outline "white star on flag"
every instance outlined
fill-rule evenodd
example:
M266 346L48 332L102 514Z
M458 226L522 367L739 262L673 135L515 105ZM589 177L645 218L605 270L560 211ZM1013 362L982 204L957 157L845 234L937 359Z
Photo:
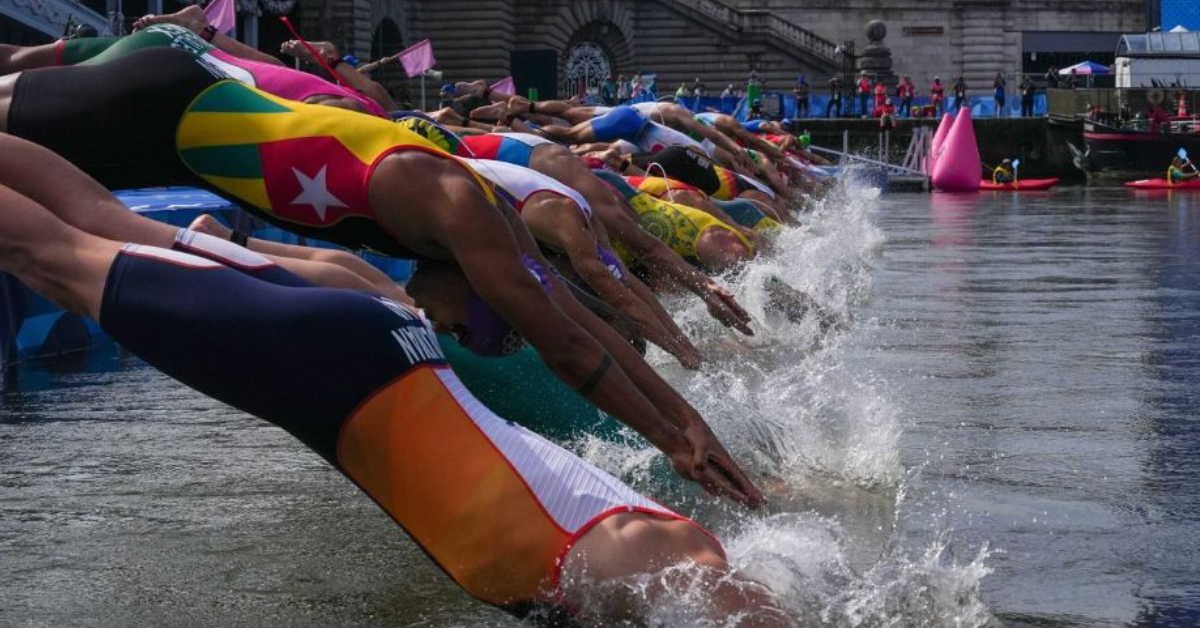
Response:
M327 165L322 167L315 177L310 178L294 167L292 169L302 189L301 193L291 201L292 205L308 204L312 206L321 220L324 221L328 207L349 207L329 192L326 180Z

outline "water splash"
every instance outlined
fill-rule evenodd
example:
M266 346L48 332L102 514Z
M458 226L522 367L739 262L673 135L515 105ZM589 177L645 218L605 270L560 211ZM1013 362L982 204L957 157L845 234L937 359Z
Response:
M986 547L964 564L952 558L948 517L909 538L899 523L907 485L917 474L906 474L899 456L903 429L902 402L884 377L847 363L848 351L868 335L875 321L854 321L853 310L871 297L872 270L885 239L873 220L878 191L843 185L833 190L802 217L802 225L780 233L774 250L721 277L754 318L755 337L744 337L713 322L702 305L682 298L667 305L692 338L701 338L709 363L698 372L683 371L666 354L653 349L648 359L700 411L735 458L757 480L771 501L763 512L748 514L672 478L662 459L633 438L620 443L587 437L574 447L585 458L703 522L725 541L731 564L743 575L768 586L789 616L826 626L981 626L993 620L977 589L988 572ZM683 576L675 570L607 586L600 598L614 595L640 605L653 625L720 625L705 614L708 593L698 579L695 590L675 586L669 603L650 595L668 579L677 586ZM824 311L846 323L839 329L825 329L816 315L789 318L772 309L767 282L775 277L810 296Z

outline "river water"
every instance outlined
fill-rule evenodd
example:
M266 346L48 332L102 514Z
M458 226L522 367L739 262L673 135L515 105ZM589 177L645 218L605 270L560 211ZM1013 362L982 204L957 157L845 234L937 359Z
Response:
M655 352L651 361L695 404L772 497L768 507L754 514L709 498L664 476L661 460L639 446L589 439L569 444L587 458L709 526L723 539L734 566L773 588L784 609L812 623L845 626L1196 626L1200 619L1200 195L1137 195L1118 189L1066 188L1042 194L887 195L845 189L821 205L805 227L783 234L776 253L728 280L758 320L754 339L736 338L705 319L701 307L680 300L671 306L713 361L699 373L686 373ZM374 505L335 472L279 430L195 394L106 343L87 353L22 366L8 375L0 409L0 626L159 626L505 626L515 622L461 594ZM812 294L843 326L824 333L813 316L792 322L768 311L760 285L774 275ZM690 591L677 602L644 609L661 625L700 624L695 608L705 591Z

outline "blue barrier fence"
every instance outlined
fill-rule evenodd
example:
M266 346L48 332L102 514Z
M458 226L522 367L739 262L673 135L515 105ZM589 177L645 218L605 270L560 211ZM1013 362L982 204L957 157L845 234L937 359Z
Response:
M807 116L798 115L796 97L790 93L768 92L761 96L764 110L781 112L779 117L791 119L816 118L825 118L829 96L810 96ZM684 97L677 100L684 106L696 112L714 111L734 116L744 120L747 116L744 99L733 98L707 97L700 98ZM995 101L989 96L976 96L967 99L971 106L973 117L996 117ZM860 117L864 115L859 109L858 98L842 98L841 117ZM1011 97L1006 100L1003 117L1019 117L1021 113L1020 97ZM1047 114L1047 102L1045 94L1039 94L1034 97L1033 116L1043 116ZM929 97L918 97L913 100L912 106L925 108L930 102ZM907 112L900 112L898 99L892 98L900 117L908 117ZM873 99L869 99L867 116L873 111ZM628 103L654 100L648 96ZM954 99L948 98L948 103Z

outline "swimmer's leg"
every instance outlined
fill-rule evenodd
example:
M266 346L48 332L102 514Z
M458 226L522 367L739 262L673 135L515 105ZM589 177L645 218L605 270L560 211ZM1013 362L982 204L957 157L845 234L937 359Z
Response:
M86 234L64 223L44 207L9 187L0 184L0 270L11 273L32 289L70 312L96 319L99 315L104 286L109 269L120 248L121 244Z
M26 70L50 66L59 65L62 46L64 42L60 40L52 43L36 46L23 46L0 44L0 75L9 74Z
M169 249L174 247L179 228L149 219L130 210L106 189L77 168L46 148L9 135L0 135L0 182L44 208L61 221L82 232L116 242L133 242ZM283 259L293 254L271 259L315 285L379 292L385 288L320 259Z
M319 248L287 244L254 238L248 238L246 245L249 249L277 260L289 260L315 262L314 268L319 268L321 264L339 267L362 278L375 291L393 300L412 305L413 301L409 295L387 275L358 256L344 250ZM204 214L195 219L188 229L228 240L233 232L210 215ZM318 280L310 277L310 281L319 285L335 286L327 280ZM363 286L344 286L359 289L370 289ZM285 265L295 265L291 262L281 262Z

